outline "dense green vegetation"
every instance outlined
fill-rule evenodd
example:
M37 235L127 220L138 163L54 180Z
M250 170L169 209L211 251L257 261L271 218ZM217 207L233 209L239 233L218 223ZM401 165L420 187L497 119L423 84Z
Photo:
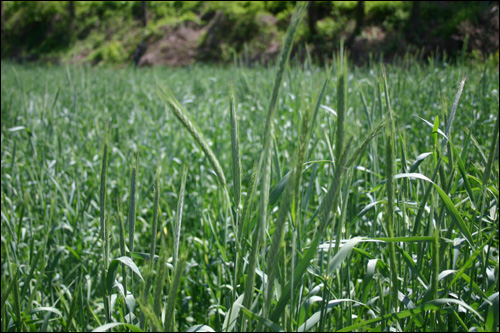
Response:
M75 62L122 64L130 61L139 42L144 42L149 46L174 33L177 27L186 26L195 31L202 31L194 47L194 61L231 63L234 55L246 57L250 62L264 62L262 54L270 53L270 57L275 56L273 44L280 44L289 22L296 1L36 1L2 1L2 58L37 61L46 63ZM370 52L375 53L383 52L389 59L396 55L402 55L409 50L427 55L437 50L446 52L453 57L459 54L468 35L467 52L480 61L495 53L498 59L498 22L498 2L430 2L394 1L315 1L310 3L305 19L298 29L297 44L307 45L315 60L319 62L331 57L341 38L345 38L356 62L366 61Z
M374 62L367 68L353 67L342 51L338 53L331 67L318 67L294 58L286 65L297 21L293 20L276 69L203 66L155 69L25 66L2 62L1 69L1 301L1 331L175 330L228 331L351 331L358 330L451 331L498 331L499 259L498 69L492 63L470 66L463 60L453 66L436 57L423 64L408 56L394 65Z

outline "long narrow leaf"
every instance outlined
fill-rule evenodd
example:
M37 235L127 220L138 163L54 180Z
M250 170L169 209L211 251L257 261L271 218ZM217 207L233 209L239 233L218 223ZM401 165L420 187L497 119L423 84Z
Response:
M117 267L120 262L127 266L137 275L142 279L140 280L144 280L138 268L135 263L134 263L130 257L122 256L111 261L111 262L108 268L108 271L106 279L108 292L111 292L114 283Z

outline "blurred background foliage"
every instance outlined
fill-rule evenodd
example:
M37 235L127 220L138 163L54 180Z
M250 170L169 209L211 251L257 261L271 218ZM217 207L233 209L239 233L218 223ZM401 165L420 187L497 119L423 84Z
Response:
M2 1L1 51L2 59L57 63L123 64L132 62L136 53L139 65L183 65L196 62L227 63L237 60L247 65L266 64L277 56L295 1L40 1ZM307 15L299 29L295 56L306 57L308 51L317 63L329 62L341 39L345 39L353 60L358 64L365 63L375 54L389 60L409 53L418 54L423 58L436 52L454 59L464 49L472 61L498 60L499 1L474 1L458 2L436 1L417 2L409 1L310 1ZM138 50L139 42L144 48Z

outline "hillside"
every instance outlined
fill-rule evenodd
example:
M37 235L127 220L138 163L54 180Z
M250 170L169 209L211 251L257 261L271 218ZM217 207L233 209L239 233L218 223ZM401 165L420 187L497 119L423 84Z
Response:
M122 64L131 63L140 43L142 47L140 65L184 65L196 62L230 63L237 59L245 64L266 63L275 58L280 47L295 1L228 2L218 1L81 1L2 1L2 59L56 63ZM303 60L308 51L317 62L329 61L340 40L344 38L355 63L367 62L371 54L383 54L386 61L409 52L426 57L437 50L455 58L464 48L472 59L481 61L493 54L498 58L499 23L498 16L498 2L443 2L379 1L316 1L309 3L306 16L298 30L296 44L300 46L298 52Z

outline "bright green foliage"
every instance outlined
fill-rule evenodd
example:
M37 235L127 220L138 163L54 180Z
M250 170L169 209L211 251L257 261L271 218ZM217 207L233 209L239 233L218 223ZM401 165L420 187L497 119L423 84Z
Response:
M2 1L2 58L13 58L46 63L69 62L101 64L121 64L130 62L139 42L151 45L170 34L180 27L195 30L199 35L196 40L197 50L196 61L232 63L234 55L241 56L244 63L268 62L273 56L277 56L276 45L280 43L290 21L296 1ZM403 55L410 44L414 53L424 47L433 50L446 51L449 55L458 56L463 46L474 60L484 61L488 54L498 63L498 43L491 41L495 17L498 22L498 7L495 14L495 2L422 2L416 11L413 1L364 1L363 29L354 30L358 1L313 1L303 23L297 28L297 35L301 45L306 42L318 62L331 57L341 38L355 34L363 40L354 49L363 54L353 54L356 60L368 60L370 51L382 51L387 55ZM147 10L147 25L144 26L143 3ZM471 35L469 44L463 43L467 34ZM360 51L359 46L368 47L366 52Z

